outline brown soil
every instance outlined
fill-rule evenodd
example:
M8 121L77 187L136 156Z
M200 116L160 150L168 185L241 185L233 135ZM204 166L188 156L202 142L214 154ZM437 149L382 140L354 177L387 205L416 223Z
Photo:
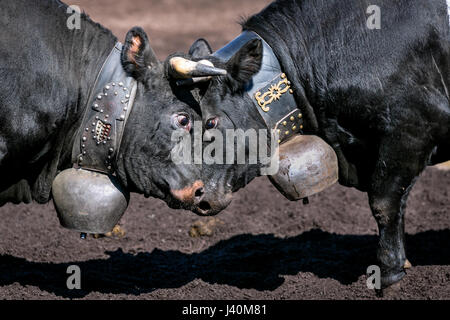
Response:
M374 299L374 293L365 287L365 269L375 263L376 225L368 207L366 194L337 185L311 198L308 206L285 200L265 178L259 178L238 193L230 207L218 216L219 220L200 219L191 212L170 209L161 201L134 195L122 223L126 236L80 239L78 234L60 227L53 205L6 205L0 209L0 299L57 299L72 298L95 299ZM121 40L129 28L137 24L145 28L159 56L163 58L170 52L187 49L198 36L208 38L216 49L239 33L239 27L236 23L240 16L256 12L270 1L207 0L99 1L78 0L71 3L78 4L96 20L113 30ZM407 241L407 255L413 266L403 281L386 292L385 299L450 299L450 213L448 200L450 193L450 172L428 168L411 193L406 221ZM82 271L82 290L66 289L67 267L76 263Z

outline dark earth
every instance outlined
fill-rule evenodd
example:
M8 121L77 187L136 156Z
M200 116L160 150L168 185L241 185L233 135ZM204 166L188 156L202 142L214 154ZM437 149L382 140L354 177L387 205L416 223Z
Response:
M289 202L264 178L259 178L237 194L229 208L214 218L201 218L188 211L169 209L162 201L133 195L130 206L121 222L126 235L81 240L79 234L62 228L52 205L6 205L0 209L0 299L6 299L331 299L379 299L366 285L366 268L375 263L377 227L368 206L367 194L338 185L310 198L310 204L305 206L300 202ZM157 0L147 1L79 0L69 3L79 5L96 21L111 29L122 41L127 30L139 24L147 31L153 47L161 59L175 51L185 51L197 37L206 37L216 50L240 32L238 23L242 18L260 10L271 1L211 0ZM408 259L413 265L404 280L385 291L384 299L450 299L450 171L428 168L414 188L408 202L406 221ZM67 266L77 264L82 274L81 290L67 290Z

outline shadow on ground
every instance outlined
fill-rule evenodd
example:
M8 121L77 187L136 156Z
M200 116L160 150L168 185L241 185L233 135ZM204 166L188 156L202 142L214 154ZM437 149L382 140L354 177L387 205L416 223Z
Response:
M344 284L354 283L365 271L367 266L374 263L375 250L377 237L373 235L339 235L317 230L312 230L294 237L286 238L278 238L273 235L239 235L223 241L199 253L187 254L177 251L164 251L156 249L149 253L128 254L120 249L107 253L110 257L104 260L100 259L71 263L38 263L8 255L0 255L0 287L17 282L23 286L32 285L66 298L81 298L93 291L104 293L120 293L137 295L150 292L162 288L178 288L197 278L209 283L225 284L242 288L252 288L258 290L274 290L284 282L282 275L292 275L302 272L310 272L321 278L333 278ZM408 258L416 265L450 265L450 229L440 231L429 231L407 236ZM78 265L82 271L82 290L66 290L67 267L72 264Z

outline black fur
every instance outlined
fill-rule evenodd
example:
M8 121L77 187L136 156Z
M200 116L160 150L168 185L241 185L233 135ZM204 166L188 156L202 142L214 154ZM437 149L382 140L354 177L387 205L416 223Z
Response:
M188 53L193 59L206 56L212 53L212 50L209 44L205 39L201 38L195 41L192 45Z
M226 79L229 86L233 92L242 91L245 86L260 69L262 60L262 44L260 40L254 39L245 44L230 60L226 65L227 75Z

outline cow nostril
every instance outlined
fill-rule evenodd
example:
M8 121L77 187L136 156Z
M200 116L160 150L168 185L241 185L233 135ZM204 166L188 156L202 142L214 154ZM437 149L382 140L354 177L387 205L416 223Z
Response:
M198 198L202 197L204 194L204 189L202 188L200 188L196 190L195 193L195 197Z
M209 203L205 201L202 201L200 202L198 207L203 211L208 211L212 208L211 207Z

